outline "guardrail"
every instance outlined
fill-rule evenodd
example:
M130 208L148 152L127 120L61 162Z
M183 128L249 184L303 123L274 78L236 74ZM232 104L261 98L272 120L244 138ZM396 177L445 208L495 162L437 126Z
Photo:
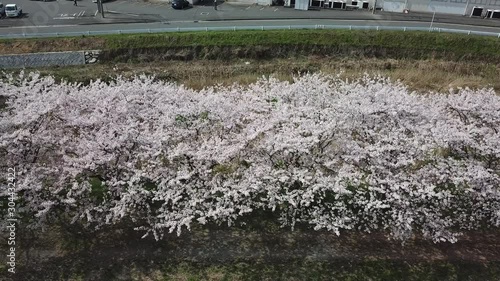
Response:
M16 34L0 35L0 38L24 38L47 37L60 37L90 35L130 34L149 33L175 32L204 31L227 31L250 30L271 30L304 29L338 29L361 30L378 30L405 31L426 31L433 32L456 33L471 35L492 36L500 38L500 33L466 30L443 28L413 27L378 26L335 25L287 25L285 26L240 26L208 27L188 27L166 28L144 29L115 30L101 31L87 31L69 32L47 33L30 33Z

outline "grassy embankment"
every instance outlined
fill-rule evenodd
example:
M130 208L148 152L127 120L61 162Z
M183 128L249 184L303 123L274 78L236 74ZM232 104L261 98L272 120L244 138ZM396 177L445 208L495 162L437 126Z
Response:
M263 75L274 75L280 79L289 80L298 73L322 71L326 73L337 73L343 69L345 77L356 77L365 72L379 74L400 80L417 90L447 91L451 87L478 87L491 86L500 91L500 40L496 38L425 32L355 31L333 30L289 30L283 31L256 31L177 33L133 35L113 35L109 36L11 40L0 41L0 54L13 53L60 51L98 49L104 50L102 64L72 67L55 67L39 69L44 74L52 74L65 80L86 82L98 78L108 79L110 73L128 76L140 73L156 74L158 78L179 82L197 89L217 83L230 84L234 82L251 83Z
M380 242L385 240L356 239L346 233L323 244L315 242L319 234L310 230L284 234L273 225L256 225L255 229L211 230L194 228L192 235L171 238L159 244L152 241L140 242L136 235L130 238L103 232L90 238L61 232L53 236L34 233L22 239L20 254L31 252L31 259L22 259L20 271L24 280L130 280L500 280L500 268L498 252L498 236L485 242L482 235L476 235L453 246L447 244L435 245L426 241L414 241L404 248L397 242ZM500 91L500 39L492 38L421 32L416 33L360 31L308 31L259 31L124 35L43 39L7 40L0 41L0 54L99 49L104 50L102 63L96 65L41 68L40 72L71 81L87 82L99 78L107 79L110 73L128 76L141 73L155 74L160 78L183 83L190 87L199 88L217 83L230 84L234 82L249 83L264 75L274 75L282 79L290 79L292 75L309 71L337 72L344 69L344 77L355 77L365 72L376 73L402 80L414 89L446 91L450 87L465 86L480 87L489 85ZM317 252L306 250L313 246L319 249L332 249L329 256L316 256ZM59 253L55 258L43 257L48 252ZM359 258L349 258L351 253L360 253ZM224 257L218 254L223 252L229 260L223 263ZM481 252L476 244L484 241ZM6 270L4 265L0 270L0 276Z

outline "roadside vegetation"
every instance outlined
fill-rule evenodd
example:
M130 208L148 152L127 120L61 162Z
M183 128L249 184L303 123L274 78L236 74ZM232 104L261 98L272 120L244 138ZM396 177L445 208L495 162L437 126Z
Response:
M95 79L110 80L114 74L129 77L143 73L155 75L160 79L184 84L195 89L220 83L227 85L234 83L247 84L252 83L263 76L273 75L279 79L291 81L293 75L318 72L337 74L341 71L344 78L356 78L365 73L382 75L395 80L400 80L412 89L420 91L446 91L450 88L463 87L481 88L490 87L500 91L500 40L496 38L425 32L413 32L322 30L288 30L278 31L199 32L131 35L115 35L94 37L0 40L0 54L102 49L101 63L94 65L67 67L49 67L38 69L43 75L52 75L58 80L88 83ZM19 73L15 69L8 72Z
M169 61L164 61L145 63L110 63L94 65L63 67L51 67L36 69L43 75L54 75L56 79L87 84L98 79L109 81L116 75L121 75L128 78L141 74L154 75L160 80L175 82L197 90L217 84L228 85L235 83L246 85L255 82L263 76L273 76L281 80L292 81L292 77L299 74L321 72L328 74L339 75L344 78L355 79L366 73L388 77L395 81L399 80L405 84L412 90L421 92L428 91L447 92L450 88L465 87L477 88L491 87L500 92L500 68L493 64L477 64L464 61L459 62L439 60L423 60L371 58L360 59L345 57L302 56L293 58L263 60L249 59L236 59L229 62L215 60Z
M245 47L268 46L278 49L288 46L307 46L307 50L323 47L339 47L323 54L341 52L345 49L349 51L353 48L373 48L373 51L383 47L388 54L405 56L411 56L422 59L440 55L451 58L456 57L461 57L469 59L478 58L486 58L490 61L498 61L500 57L500 39L492 37L470 36L455 34L420 32L383 31L315 30L286 30L276 31L245 31L229 32L225 31L164 33L154 34L133 34L98 36L86 36L62 38L32 39L10 39L1 41L0 54L34 52L63 51L89 49L118 50L139 50L163 48L184 47ZM384 56L384 53L372 53L376 57ZM230 58L225 54L221 54L220 58Z

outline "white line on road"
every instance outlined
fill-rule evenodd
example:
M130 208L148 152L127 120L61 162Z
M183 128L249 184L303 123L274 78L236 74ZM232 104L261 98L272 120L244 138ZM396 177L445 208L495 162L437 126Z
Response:
M96 16L98 12L98 11L97 9L94 15L95 18Z
M259 10L263 10L265 8L263 7Z
M280 9L277 8L273 10L275 11L274 12L278 11Z
M250 9L250 7L252 6L248 6L248 7L244 9L246 10Z
M54 20L65 19L74 19L77 17L57 17L53 18Z
M140 16L140 15L128 13L122 13L117 11L107 10L106 11L106 12L111 13L117 14L121 14L133 16Z
M77 25L46 25L44 26L13 26L8 28L13 29L29 29L42 28L46 28L63 27L68 27L79 26Z

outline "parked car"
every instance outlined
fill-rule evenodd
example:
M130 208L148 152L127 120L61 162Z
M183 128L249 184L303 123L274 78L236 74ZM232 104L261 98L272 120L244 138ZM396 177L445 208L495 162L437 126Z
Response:
M22 11L21 7L17 6L17 4L9 4L5 5L5 13L7 17L19 17L22 15Z
M5 7L2 2L1 4L0 2L0 17L6 16L5 15Z
M182 9L190 7L192 5L186 0L172 0L172 8L175 9Z

